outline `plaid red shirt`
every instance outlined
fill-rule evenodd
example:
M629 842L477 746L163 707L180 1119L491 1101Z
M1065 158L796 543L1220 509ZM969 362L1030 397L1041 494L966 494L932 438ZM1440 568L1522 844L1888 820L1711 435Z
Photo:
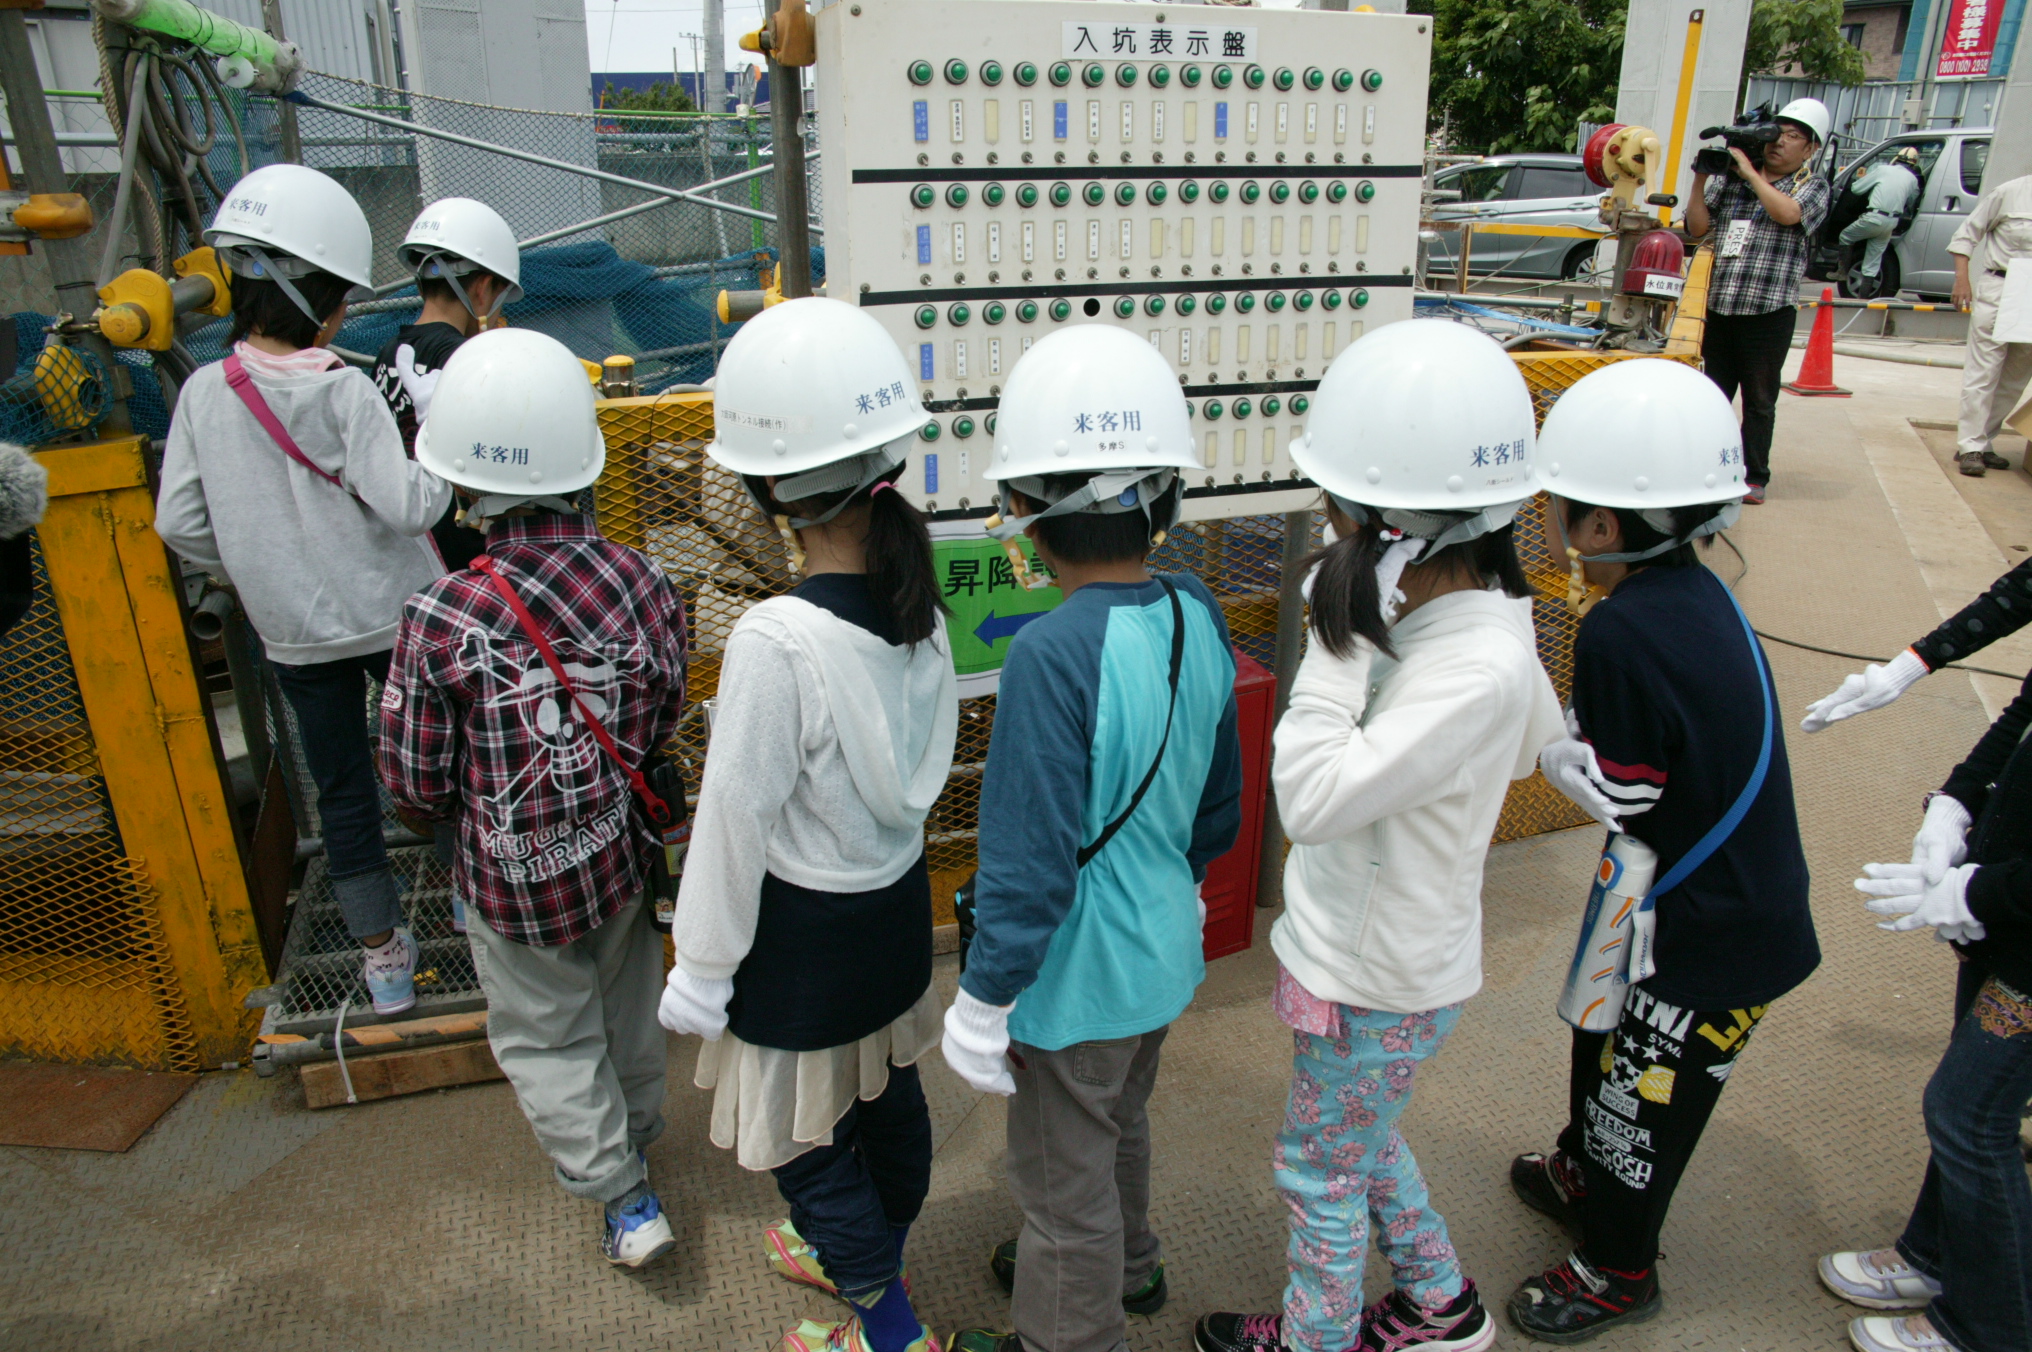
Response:
M383 696L379 773L397 806L414 817L457 821L452 886L499 933L518 942L548 947L575 940L612 916L642 887L656 839L622 772L596 741L488 578L463 570L442 577L407 601ZM496 520L487 535L487 551L552 645L582 699L635 765L671 738L684 707L687 630L682 603L658 567L643 554L600 538L587 516L544 515Z

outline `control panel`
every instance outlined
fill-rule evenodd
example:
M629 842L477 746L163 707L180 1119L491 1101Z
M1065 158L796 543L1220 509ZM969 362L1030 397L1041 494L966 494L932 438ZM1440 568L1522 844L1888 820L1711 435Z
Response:
M1430 48L1428 16L1041 0L843 0L818 12L818 105L830 295L866 306L902 347L931 416L900 486L937 518L986 515L995 497L984 477L1002 382L1026 349L1056 328L1081 322L1119 325L1154 344L1178 373L1204 463L1187 487L1188 520L1295 510L1315 500L1288 456L1320 376L1334 355L1370 327L1411 317Z

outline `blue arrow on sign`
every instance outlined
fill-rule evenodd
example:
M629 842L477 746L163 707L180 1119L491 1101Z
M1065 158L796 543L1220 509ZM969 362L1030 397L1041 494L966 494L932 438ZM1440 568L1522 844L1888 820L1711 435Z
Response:
M1047 613L1042 611L1014 614L1000 617L991 609L987 615L974 632L978 640L986 646L992 646L997 642L1011 637L1027 624Z

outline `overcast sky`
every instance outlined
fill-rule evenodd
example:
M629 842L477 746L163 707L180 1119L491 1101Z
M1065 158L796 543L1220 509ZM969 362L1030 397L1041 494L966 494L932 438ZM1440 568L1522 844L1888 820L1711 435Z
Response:
M683 69L693 68L692 37L703 32L703 0L584 0L590 67L594 71L672 71L671 48L677 48ZM726 69L735 70L760 61L759 55L738 50L738 36L761 25L761 0L725 0L725 35Z

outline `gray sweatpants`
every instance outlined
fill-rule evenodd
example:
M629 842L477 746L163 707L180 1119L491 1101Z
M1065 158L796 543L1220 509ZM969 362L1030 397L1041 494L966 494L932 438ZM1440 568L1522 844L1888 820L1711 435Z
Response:
M662 1134L666 1065L665 1036L656 1016L663 978L661 943L639 895L603 924L570 943L547 948L517 943L491 930L475 905L466 907L469 940L479 981L488 1001L489 1043L542 1147L553 1160L558 1181L572 1195L608 1203L644 1180L647 1171L637 1152Z
M1007 1172L1012 1193L1026 1216L1020 1238L1011 1318L1027 1352L1115 1352L1125 1346L1126 1324L1121 1295L1145 1287L1162 1259L1161 1245L1148 1224L1150 1140L1147 1108L1168 1026L1138 1036L1045 1050L1014 1042L1010 1059L1016 1090L1007 1109Z

